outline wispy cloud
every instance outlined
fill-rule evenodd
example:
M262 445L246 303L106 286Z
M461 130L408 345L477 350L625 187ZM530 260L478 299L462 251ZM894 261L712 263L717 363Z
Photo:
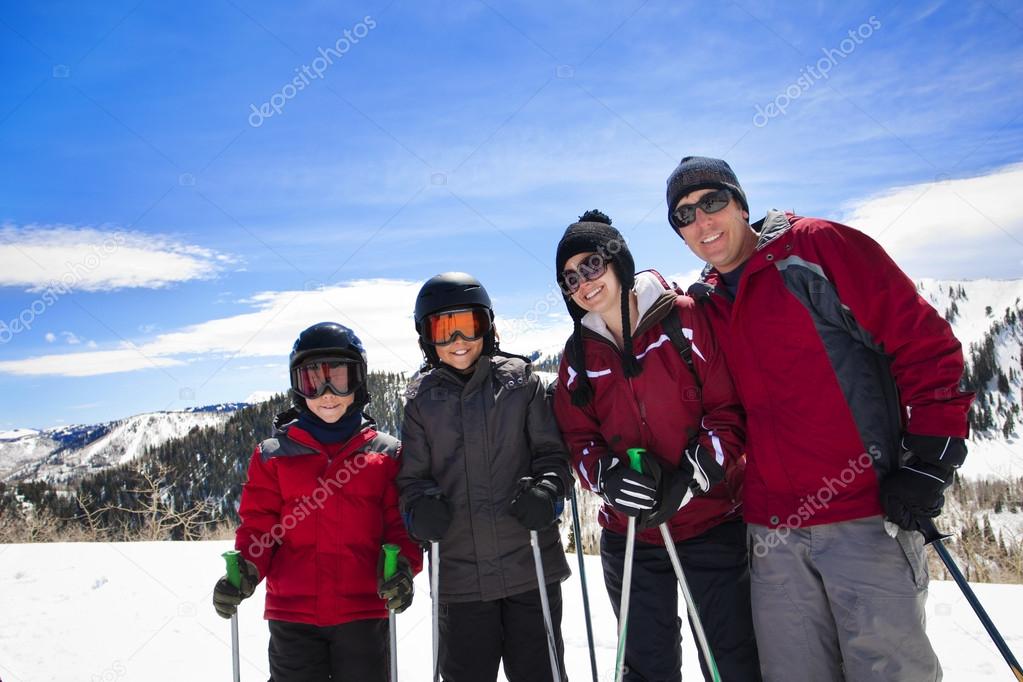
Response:
M84 291L105 291L132 288L160 288L179 282L212 277L224 266L232 261L231 257L205 248L180 242L166 236L145 234L106 228L79 227L64 225L36 225L18 226L7 224L0 228L0 259L5 265L0 272L0 287L17 287L36 292L57 285Z
M895 188L854 202L845 207L840 220L874 237L903 268L914 277L930 276L945 277L1017 276L1023 264L1023 206L1012 200L1023 184L1023 164L1014 164L981 176L959 179L946 179Z
M309 291L299 290L262 292L245 301L253 308L250 312L211 320L159 335L152 340L114 349L44 355L0 362L0 373L15 375L91 376L179 365L209 358L278 357L286 354L298 332L317 321L332 320L351 327L366 345L371 368L404 371L415 370L421 361L411 313L421 283L403 280L376 279L354 281ZM546 316L540 321L497 318L498 329L506 329L518 352L555 348L562 343L567 330L558 316Z

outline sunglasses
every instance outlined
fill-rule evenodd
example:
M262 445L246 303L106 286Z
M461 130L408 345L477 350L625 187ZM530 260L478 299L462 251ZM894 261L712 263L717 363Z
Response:
M674 228L679 229L687 227L695 221L697 208L708 214L716 213L728 205L732 196L730 191L726 189L720 189L702 196L696 203L678 206L672 214Z
M338 396L350 396L363 382L361 364L348 359L322 358L291 369L291 380L293 391L305 398L319 398L329 389Z
M561 272L561 280L564 290L570 295L575 294L585 281L595 281L606 273L608 264L613 259L597 254L593 254L580 263L577 269L567 269Z
M427 316L424 321L422 331L422 340L430 345L441 346L449 344L455 341L456 337L460 336L467 341L475 341L485 336L491 327L490 313L484 308L475 307L466 309L446 311Z

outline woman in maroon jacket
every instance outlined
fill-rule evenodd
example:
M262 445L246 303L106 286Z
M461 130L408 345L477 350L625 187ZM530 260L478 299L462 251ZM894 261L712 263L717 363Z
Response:
M265 617L269 622L271 678L276 682L341 679L382 682L387 679L388 607L400 613L412 602L413 574L421 569L421 550L407 535L398 508L398 494L395 481L401 444L394 438L378 431L363 411L368 401L366 355L361 343L352 331L337 323L320 323L301 332L290 357L292 396L295 408L276 417L273 436L259 444L251 459L239 511L242 522L236 533L235 547L242 553L240 589L222 578L215 587L213 601L218 614L229 619L242 599L251 596L261 578L267 577ZM390 580L382 580L380 556L383 543L399 544L398 570Z
M623 237L600 211L589 211L567 229L557 248L556 271L575 327L563 353L554 403L556 416L583 486L605 498L599 516L605 584L617 615L621 593L627 518L637 516L639 531L633 562L631 606L625 653L626 680L681 680L681 638L676 579L657 527L667 522L723 680L760 680L760 672L751 619L746 545L740 505L743 470L744 417L729 374L700 310L690 298L675 294L654 272L635 273L634 263ZM626 453L629 448L645 448L642 473L631 471ZM691 349L691 364L672 340L668 326L681 330ZM705 678L711 679L705 662L701 660Z

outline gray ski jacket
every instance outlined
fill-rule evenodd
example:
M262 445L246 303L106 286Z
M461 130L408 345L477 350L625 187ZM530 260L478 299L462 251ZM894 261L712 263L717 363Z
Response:
M517 491L520 477L549 472L558 473L567 491L572 484L569 459L542 383L524 358L496 353L493 357L481 356L471 377L464 383L447 368L435 368L414 376L407 389L402 430L403 456L397 481L401 495L403 513L428 490L438 486L451 505L453 520L439 547L440 559L439 591L442 602L492 601L538 588L529 533L507 510ZM547 584L563 580L570 574L556 524L538 533Z

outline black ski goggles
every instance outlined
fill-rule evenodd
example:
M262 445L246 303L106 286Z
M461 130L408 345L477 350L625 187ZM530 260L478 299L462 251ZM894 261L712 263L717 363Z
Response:
M702 196L697 202L678 206L672 213L673 227L677 230L687 227L695 221L697 208L708 214L719 212L727 206L731 200L733 194L727 189L720 189Z
M317 398L323 395L328 389L338 396L347 396L353 394L365 381L362 370L362 364L347 358L320 358L300 365L291 370L291 386L296 393L304 398Z
M429 315L423 320L421 336L424 342L431 345L440 346L450 344L459 336L468 341L475 341L484 337L491 327L490 313L484 308L474 307L465 309L446 311Z
M607 265L611 262L611 258L594 253L579 264L576 269L564 269L561 274L561 283L564 290L567 294L572 295L576 293L585 281L595 281L604 275L607 270Z

